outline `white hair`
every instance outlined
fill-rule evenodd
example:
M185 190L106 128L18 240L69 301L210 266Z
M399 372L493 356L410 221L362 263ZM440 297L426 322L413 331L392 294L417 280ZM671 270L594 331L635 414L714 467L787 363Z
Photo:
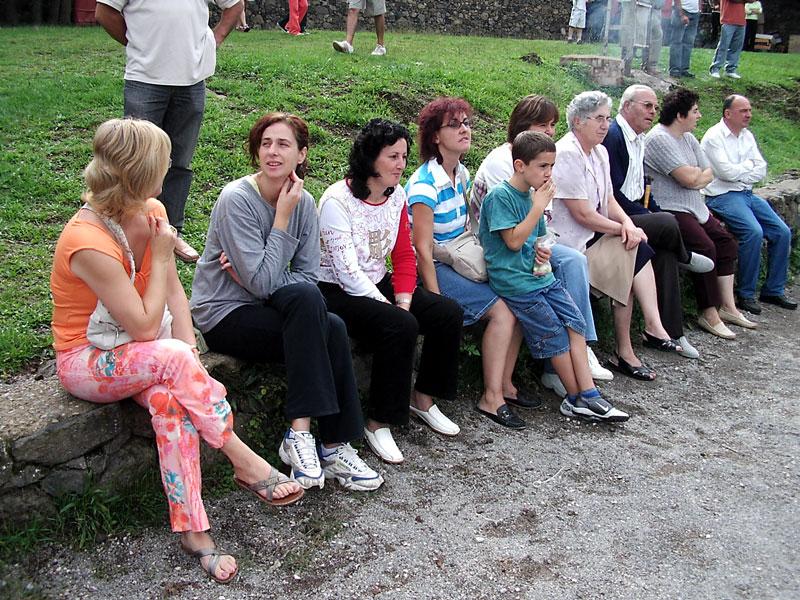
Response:
M586 120L593 113L601 107L607 105L611 110L613 103L612 99L608 95L601 91L587 91L579 94L572 99L567 108L567 119L569 130L573 130L573 123L576 118Z
M644 92L653 92L652 88L648 86L641 84L634 84L625 89L620 100L620 103L618 107L618 112L620 112L625 104L634 100L637 94Z

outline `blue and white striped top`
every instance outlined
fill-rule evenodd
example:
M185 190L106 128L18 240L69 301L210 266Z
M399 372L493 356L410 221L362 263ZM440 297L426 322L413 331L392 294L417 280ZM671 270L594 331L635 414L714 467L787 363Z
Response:
M410 208L417 203L422 203L431 208L434 214L433 236L436 243L443 243L455 238L465 231L467 220L467 211L465 201L465 192L463 188L461 172L468 190L470 186L469 173L463 164L459 163L455 189L453 184L441 165L437 162L436 158L432 158L417 169L407 181L405 188L408 199L409 219L413 227L413 216Z

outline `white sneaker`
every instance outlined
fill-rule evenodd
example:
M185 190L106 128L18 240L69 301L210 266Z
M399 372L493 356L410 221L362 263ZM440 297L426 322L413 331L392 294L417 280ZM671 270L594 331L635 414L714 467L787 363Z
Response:
M279 456L283 463L290 466L292 478L305 489L315 486L323 489L325 478L321 468L313 435L308 432L296 432L289 427L279 448Z
M609 381L613 380L613 373L608 369L602 366L590 346L587 346L587 356L592 378L598 381Z
M339 52L351 54L354 50L353 46L345 40L343 41L335 41L332 43L334 50Z
M460 431L460 427L443 414L435 404L427 411L423 411L418 409L413 406L409 406L411 412L435 431L441 434L449 436L456 436Z
M347 442L339 445L334 448L328 449L322 445L318 445L318 451L325 478L330 479L336 479L345 489L359 491L372 491L378 489L384 482L382 476L372 469L359 457L357 451Z
M681 336L678 340L679 345L684 349L678 354L687 358L694 359L698 359L700 355L698 350L690 343L686 336Z
M709 74L712 78L719 79L721 78L719 71L710 71Z
M403 455L397 446L388 427L384 427L373 432L366 428L364 430L366 440L370 448L384 461L388 463L395 464L402 463L404 459Z
M726 75L731 78L737 80L743 78L735 71L731 72L727 72Z
M372 56L382 56L386 54L386 50L385 46L378 44L375 48L371 53Z
M560 379L556 373L552 373L544 372L541 378L541 382L544 387L552 390L559 398L563 398L568 394Z

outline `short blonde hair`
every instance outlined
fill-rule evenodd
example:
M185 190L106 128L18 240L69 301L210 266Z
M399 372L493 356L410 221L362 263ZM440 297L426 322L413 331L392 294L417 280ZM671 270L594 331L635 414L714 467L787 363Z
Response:
M171 143L166 133L153 123L141 119L125 118L106 121L98 127L93 140L93 157L83 174L87 189L81 198L99 212L118 222L125 214L136 211L160 185L169 167Z

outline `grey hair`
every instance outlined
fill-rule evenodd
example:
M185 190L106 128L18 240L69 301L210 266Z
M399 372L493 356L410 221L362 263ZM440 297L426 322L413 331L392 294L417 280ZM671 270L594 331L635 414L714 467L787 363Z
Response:
M567 119L569 130L572 131L573 127L573 123L576 118L585 120L600 107L606 105L611 109L613 105L613 101L608 95L601 91L587 91L579 94L573 98L567 108Z
M642 92L654 91L650 87L642 84L634 84L625 89L620 100L620 103L618 107L618 112L621 111L623 106L628 102L633 101L636 95Z

